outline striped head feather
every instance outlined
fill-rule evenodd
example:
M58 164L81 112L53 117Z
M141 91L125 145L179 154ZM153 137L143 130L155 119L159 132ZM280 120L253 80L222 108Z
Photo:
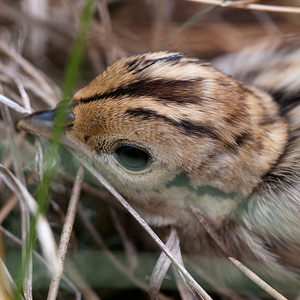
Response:
M87 144L89 148L101 155L114 155L115 150L122 144L138 146L146 150L151 157L151 163L145 170L135 173L117 164L117 177L127 183L131 181L148 184L163 176L162 181L166 186L177 174L186 174L194 186L209 186L217 188L227 193L236 192L247 196L260 182L262 177L276 161L282 152L287 138L287 126L285 121L281 118L277 104L273 102L270 96L252 87L243 85L239 82L218 71L208 64L196 59L187 58L177 53L157 52L124 58L116 62L89 84L75 94L72 104L72 111L75 117L72 129L68 133L71 137Z

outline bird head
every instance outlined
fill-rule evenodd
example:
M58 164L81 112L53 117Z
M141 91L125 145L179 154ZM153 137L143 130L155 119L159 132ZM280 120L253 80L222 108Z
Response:
M120 59L74 95L70 109L69 125L66 134L68 138L89 148L99 167L122 193L137 203L159 208L162 203L171 202L182 206L188 201L197 202L200 207L210 210L214 201L222 193L226 198L233 198L233 194L247 196L253 191L283 151L287 136L287 125L280 115L277 105L269 95L253 87L249 87L218 71L208 64L197 59L187 58L178 53L156 52ZM34 114L35 120L45 123L45 113ZM218 211L223 210L224 206L218 204Z

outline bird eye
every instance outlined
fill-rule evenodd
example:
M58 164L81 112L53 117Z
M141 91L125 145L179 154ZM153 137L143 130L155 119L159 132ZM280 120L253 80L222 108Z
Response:
M150 156L148 152L142 148L132 145L123 145L118 147L117 147L115 151L115 155L120 164L124 167L132 171L140 171L146 168L149 164L150 160Z

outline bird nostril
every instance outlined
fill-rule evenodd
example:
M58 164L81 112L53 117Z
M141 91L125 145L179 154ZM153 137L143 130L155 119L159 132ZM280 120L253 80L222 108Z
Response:
M70 128L74 125L73 124L75 118L74 114L70 111L71 112L68 112L66 119L66 128Z

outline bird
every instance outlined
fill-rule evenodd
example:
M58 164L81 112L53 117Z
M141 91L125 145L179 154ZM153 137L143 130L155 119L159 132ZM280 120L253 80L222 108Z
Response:
M87 147L91 152L97 167L120 193L125 196L146 221L155 228L175 227L178 231L182 251L191 255L199 255L207 261L214 258L225 257L223 253L195 216L191 207L200 212L219 235L231 256L235 257L266 279L272 286L290 297L294 297L300 289L300 44L298 36L258 43L239 52L227 55L209 62L174 52L163 51L146 53L119 59L74 95L69 110L66 137ZM19 123L21 128L30 121L36 127L51 126L56 109L36 113L27 117ZM215 277L226 283L236 280L228 278L230 272L222 270L222 264L214 263L210 267Z

